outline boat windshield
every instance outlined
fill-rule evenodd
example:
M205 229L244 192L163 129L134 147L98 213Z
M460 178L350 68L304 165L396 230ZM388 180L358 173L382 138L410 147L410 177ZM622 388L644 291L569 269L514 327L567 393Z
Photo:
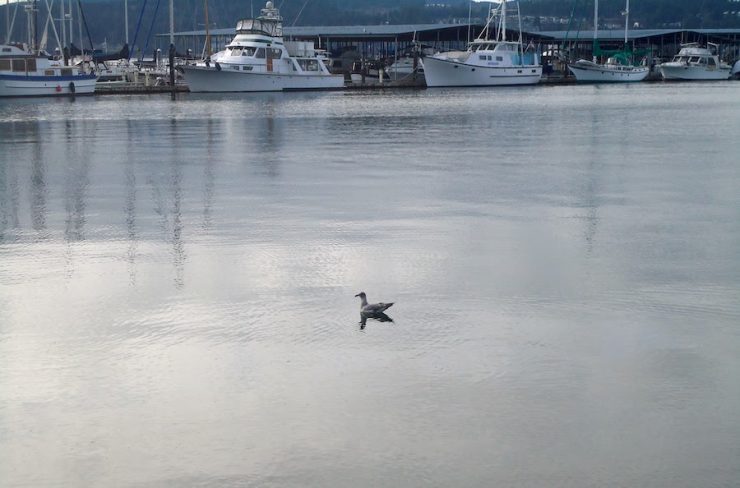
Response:
M282 23L274 20L249 19L238 21L236 31L240 34L248 33L263 34L275 37L279 37L283 35L282 30Z

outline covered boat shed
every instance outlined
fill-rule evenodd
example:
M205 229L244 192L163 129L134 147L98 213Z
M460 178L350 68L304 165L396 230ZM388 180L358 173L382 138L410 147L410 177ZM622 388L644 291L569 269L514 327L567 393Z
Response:
M346 48L353 47L369 57L387 57L404 50L414 41L433 46L441 50L458 49L464 47L470 39L477 37L485 26L478 24L428 24L345 26L296 26L284 28L284 38L305 41L313 41L317 47L337 54ZM206 32L202 30L174 33L178 51L189 49L198 54L202 51L205 44ZM212 52L218 51L231 41L235 34L235 28L215 29L210 32ZM164 49L169 38L169 34L158 34L158 47ZM523 32L525 42L542 38L539 34ZM506 30L511 39L518 38L518 31Z
M392 57L410 46L414 40L441 50L460 49L481 33L485 25L461 23L457 24L424 24L349 26L302 26L284 27L284 38L312 42L320 49L324 49L336 56L348 49L355 49L368 58L385 58ZM628 31L628 41L634 49L649 52L652 59L668 59L678 52L681 44L693 42L719 44L722 58L728 61L740 58L740 29L645 29ZM590 57L592 49L593 31L586 30L554 31L526 31L522 32L523 42L538 45L543 53L568 58ZM206 31L200 30L174 33L179 52L189 49L198 57L204 50ZM621 49L624 43L624 30L599 30L598 39L603 49ZM210 32L212 53L221 50L229 43L235 34L235 28L215 29ZM170 34L158 34L158 47L165 49ZM511 39L518 39L518 31L509 29L506 36Z
M692 43L696 42L702 44L713 43L718 45L721 57L728 61L740 58L740 29L644 29L628 31L628 42L633 49L648 52L653 59L667 59L675 55L680 49L681 44ZM589 57L592 51L594 32L590 30L578 31L545 31L537 33L541 38L541 44L551 44L547 49L555 52L559 51L571 59ZM598 30L598 39L602 49L621 49L624 44L624 30Z

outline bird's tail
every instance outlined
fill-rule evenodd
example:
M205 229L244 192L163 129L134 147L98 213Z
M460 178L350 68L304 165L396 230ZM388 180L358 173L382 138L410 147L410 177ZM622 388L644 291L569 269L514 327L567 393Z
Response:
M392 306L393 306L394 303L392 302L390 303L385 303L384 306L383 310L386 310Z

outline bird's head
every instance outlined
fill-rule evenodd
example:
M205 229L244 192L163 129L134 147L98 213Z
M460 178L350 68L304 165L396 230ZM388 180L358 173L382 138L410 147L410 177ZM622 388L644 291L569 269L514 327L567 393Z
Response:
M361 292L357 294L356 293L355 297L359 297L362 298L366 297L366 294L363 292Z

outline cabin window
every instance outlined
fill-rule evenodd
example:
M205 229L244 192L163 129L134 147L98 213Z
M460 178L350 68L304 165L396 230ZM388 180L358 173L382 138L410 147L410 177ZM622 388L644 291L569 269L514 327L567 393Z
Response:
M36 59L27 59L26 64L27 62L27 70L30 71L36 71Z
M240 67L238 66L232 66L232 69L236 71L239 71L240 69Z
M21 59L13 59L12 62L12 71L15 72L25 72L25 60Z
M274 59L280 59L282 56L282 51L281 49L273 48L271 49L272 55L270 56Z
M242 52L242 49L240 48L233 48L231 54L231 56L241 56Z
M254 68L251 66L243 66L242 69L244 71L250 71Z
M265 59L265 48L258 48L256 51L256 58L261 59Z
M503 61L503 57L501 56L496 56L496 60L499 61Z
M54 76L54 70L50 70L48 69L44 71L44 75L47 76Z
M699 57L692 57L688 60L690 61L688 62L695 63L699 62Z
M73 72L71 68L65 68L61 69L61 76L73 76Z
M11 64L10 60L6 60L0 60L0 71L10 71L11 69Z
M8 53L11 52L11 49L9 48L4 48L3 47L2 52Z
M709 66L714 67L716 66L715 60L713 58L709 58L708 61L707 60Z
M486 55L481 55L480 54L479 59L485 61L487 59Z
M298 61L299 65L303 71L307 72L312 71L310 72L315 72L320 71L318 61L314 59L300 59L296 61Z
M492 56L490 55L488 55L487 58L488 61L491 61L492 60Z
M252 47L244 47L242 51L242 56L253 56L255 52L256 48Z

